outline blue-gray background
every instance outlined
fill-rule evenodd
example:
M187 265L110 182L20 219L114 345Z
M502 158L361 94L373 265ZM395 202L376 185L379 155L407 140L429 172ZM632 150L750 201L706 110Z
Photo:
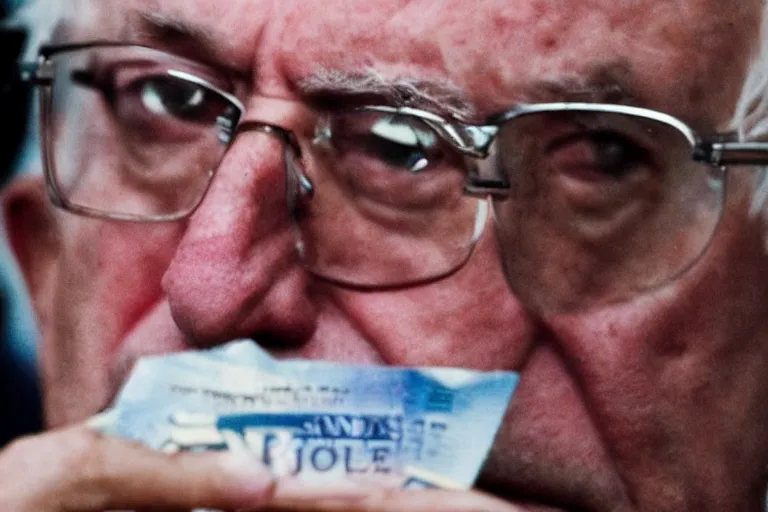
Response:
M39 430L41 426L40 401L35 367L37 334L18 271L11 257L0 226L0 447L16 437ZM13 171L19 172L20 160L26 160L20 153L20 141L27 125L23 107L28 97L23 91L17 90L2 97L5 104L0 104L4 126L0 130L0 152L3 156L0 171L4 183ZM24 0L0 0L0 20L22 5ZM16 155L15 163L7 163L13 161L10 155ZM4 50L8 51L9 46L6 41ZM4 63L10 62L4 54Z

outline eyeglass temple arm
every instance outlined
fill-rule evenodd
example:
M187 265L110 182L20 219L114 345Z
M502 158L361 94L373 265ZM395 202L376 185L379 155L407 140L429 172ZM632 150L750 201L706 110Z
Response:
M693 156L694 160L717 166L742 165L758 165L756 166L768 165L768 142L706 142L698 144L695 148Z
M15 80L19 83L34 86L48 86L52 84L53 76L52 65L48 62L21 62L16 64L15 75Z

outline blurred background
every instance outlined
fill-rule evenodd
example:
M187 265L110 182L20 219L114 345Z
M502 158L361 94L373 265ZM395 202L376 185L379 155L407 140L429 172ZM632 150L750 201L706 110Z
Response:
M18 436L39 431L41 427L41 412L36 370L36 347L37 333L18 270L9 252L2 225L0 225L0 448ZM22 6L23 0L0 0L0 123L0 187L4 186L17 174L26 172L36 159L34 137L28 138L28 131L33 131L31 95L27 86L19 82L17 68L27 34L13 23L13 17Z

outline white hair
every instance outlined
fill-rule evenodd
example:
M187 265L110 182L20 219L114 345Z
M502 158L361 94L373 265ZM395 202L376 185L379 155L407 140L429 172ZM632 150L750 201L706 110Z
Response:
M754 56L739 99L736 106L731 124L732 129L736 130L740 140L756 140L765 139L768 134L768 2L764 2L760 42L757 52ZM768 169L764 167L761 171L761 176L753 196L752 209L753 214L762 213L765 217L768 204Z

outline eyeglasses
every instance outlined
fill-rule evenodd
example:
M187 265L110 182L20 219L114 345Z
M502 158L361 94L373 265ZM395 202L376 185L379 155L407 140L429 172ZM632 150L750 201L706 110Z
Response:
M437 279L458 270L468 259L493 209L506 274L512 289L532 306L548 310L571 310L614 302L659 286L679 276L703 254L715 232L723 210L727 166L768 164L768 144L703 139L676 117L639 107L585 103L554 103L517 106L479 126L408 107L373 106L317 115L313 137L298 137L286 128L260 122L240 122L245 109L222 74L197 62L143 46L107 43L44 47L33 80L42 87L41 108L46 176L52 202L78 214L128 221L174 221L190 215L201 202L227 149L239 132L255 129L278 138L284 147L287 201L299 257L309 271L337 283L362 288L398 287Z

